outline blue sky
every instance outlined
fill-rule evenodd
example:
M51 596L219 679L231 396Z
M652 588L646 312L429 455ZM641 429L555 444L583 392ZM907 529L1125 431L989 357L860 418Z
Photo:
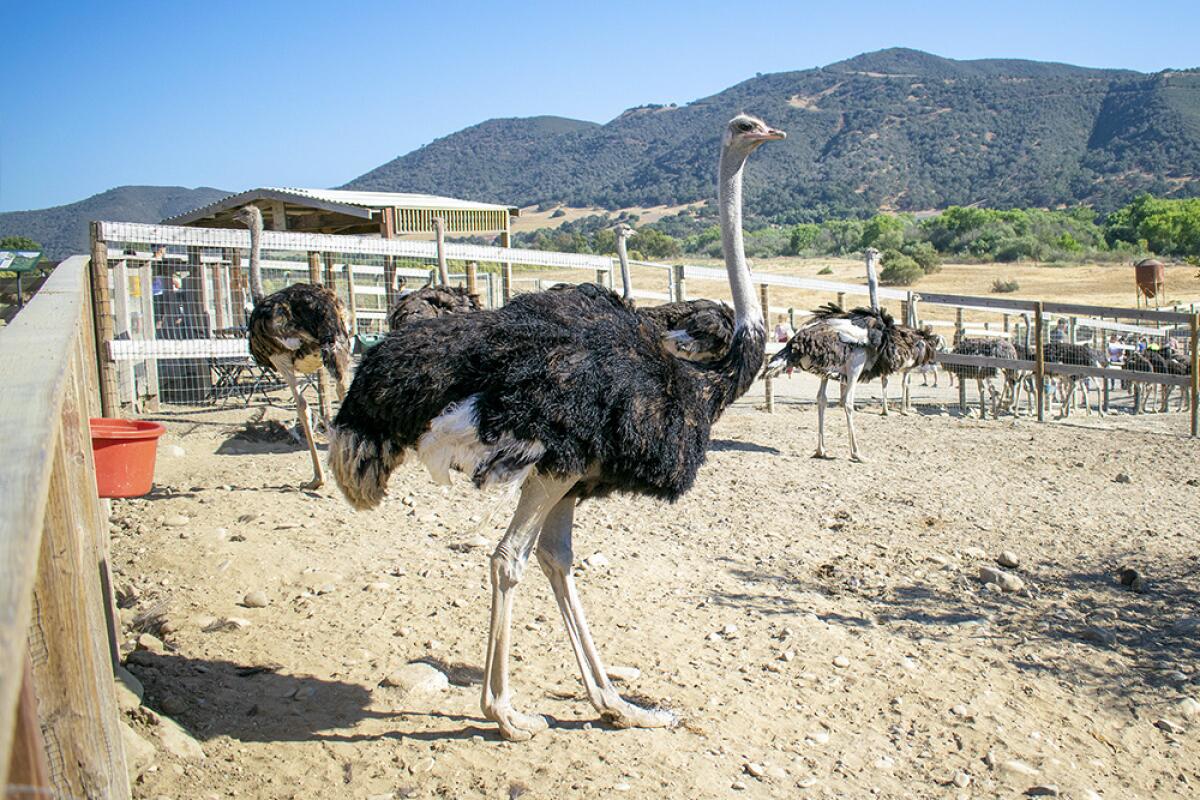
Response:
M0 22L7 33L0 73L0 211L61 205L121 184L205 185L234 190L263 185L333 186L441 136L491 117L551 114L604 122L632 105L694 101L761 72L804 69L890 46L912 47L952 58L1013 57L1152 71L1200 64L1194 38L1200 27L1200 4L1194 0L1093 2L862 2L841 4L742 0L670 2L412 2L223 2L33 2L0 0Z

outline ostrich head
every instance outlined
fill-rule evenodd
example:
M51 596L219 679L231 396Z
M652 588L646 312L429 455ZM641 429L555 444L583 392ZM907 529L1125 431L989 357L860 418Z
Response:
M786 133L780 130L774 129L758 118L745 114L739 114L729 121L723 140L723 147L747 156L760 145L767 141L786 139Z
M256 206L252 204L239 208L233 215L234 220L249 227L261 227L262 223L262 211Z

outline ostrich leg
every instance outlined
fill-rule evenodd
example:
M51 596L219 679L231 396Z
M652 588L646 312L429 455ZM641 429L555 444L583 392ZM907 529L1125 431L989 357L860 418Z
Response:
M818 423L818 445L813 457L822 459L829 458L825 448L824 429L825 414L827 403L826 388L827 390L828 377L821 376L817 397Z
M903 371L901 380L902 394L900 408L901 415L907 415L910 409L910 389L909 385L910 379L910 370Z
M977 388L979 399L980 419L986 419L986 402L984 384L984 378L977 378Z
M646 709L624 700L612 685L590 633L582 605L571 574L573 560L572 537L573 519L576 499L569 496L558 501L547 517L538 540L537 555L541 567L551 584L581 672L588 698L603 718L620 728L638 727L647 728L672 726L678 721L669 711Z
M528 561L544 523L553 508L577 482L578 478L553 478L534 473L524 482L516 510L504 536L491 557L492 607L481 702L481 708L486 718L497 723L502 737L510 741L525 741L549 726L541 716L523 714L512 708L508 680L508 655L510 643L511 616L515 590L523 577Z
M312 461L314 474L313 479L302 488L315 489L323 485L324 481L323 468L316 447L313 434L309 407L298 386L291 360L288 356L280 354L272 357L271 361L275 369L284 379L291 391Z
M889 416L889 411L887 391L887 387L888 381L887 376L881 376L880 379L881 383L882 403L882 409L881 416Z
M846 380L841 384L842 390L842 402L846 416L851 455L851 460L858 463L865 463L866 459L860 454L857 444L853 418L855 402L855 393L857 381L865 365L866 357L865 353L856 352L851 358L847 366Z

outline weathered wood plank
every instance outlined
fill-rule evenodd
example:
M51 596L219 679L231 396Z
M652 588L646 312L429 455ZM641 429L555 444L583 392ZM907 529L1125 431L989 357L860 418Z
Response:
M33 300L0 334L0 406L7 410L0 417L0 440L5 441L6 457L0 460L0 753L9 753L20 682L46 501L46 487L50 477L70 354L80 330L88 285L88 258L76 255L59 265ZM1 782L8 766L0 765Z

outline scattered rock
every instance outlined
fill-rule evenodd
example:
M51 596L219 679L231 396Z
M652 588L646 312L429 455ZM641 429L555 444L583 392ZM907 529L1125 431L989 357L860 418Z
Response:
M587 567L595 569L602 569L609 566L609 560L603 553L595 553L584 559L584 563Z
M1166 718L1155 720L1154 726L1167 733L1177 735L1183 733L1185 729L1178 724Z
M735 790L740 791L744 790L748 787L744 782L740 780L736 780L731 784L731 788Z
M962 549L961 552L964 557L976 560L982 560L986 558L986 553L982 548L970 546Z
M766 773L764 765L754 762L749 762L744 765L744 769L746 773L756 778L762 778Z
M1009 550L1005 550L1000 553L996 560L999 565L1006 568L1015 568L1019 566L1019 559L1016 553Z
M1024 583L1021 578L1001 570L985 566L980 566L978 575L979 580L985 584L994 584L1005 592L1018 592L1024 588Z
M180 714L187 710L187 703L177 695L169 694L162 698L160 706L162 711L167 714L173 716Z
M838 655L833 659L833 663L835 667L842 668L846 668L850 666L850 659L844 655Z
M726 624L719 632L720 635L728 637L736 635L738 631L738 626L734 624Z
M161 654L165 652L165 647L163 642L157 637L148 633L142 633L138 638L136 642L137 650L148 651L155 654Z
M417 517L417 522L423 524L431 524L438 521L438 515L435 513L426 513Z
M1184 697L1176 703L1176 709L1180 715L1187 719L1200 715L1200 701L1190 697Z
M461 549L479 549L489 547L491 543L489 539L481 535L477 535L459 544Z
M122 720L119 724L126 759L126 763L131 783L135 781L137 777L143 770L154 762L157 752L155 746L139 734L128 724Z
M1106 645L1112 644L1116 637L1109 631L1103 628L1096 626L1090 626L1083 629L1080 633L1080 638L1086 641Z
M248 608L266 608L269 604L269 600L264 592L260 590L255 590L247 593L243 599L243 605Z
M1034 776L1040 773L1038 769L1020 760L1013 759L999 763L999 770L1011 775L1022 776Z
M952 777L952 783L959 788L966 788L972 781L972 776L968 773L959 771Z
M401 689L404 693L431 694L445 690L450 686L446 675L431 665L423 662L414 662L405 665L389 673L382 681L383 686Z
M176 444L167 444L160 448L164 455L174 458L182 458L186 456L186 452L184 448Z
M609 678L614 681L629 683L637 680L640 676L640 669L635 667L623 666L607 666L606 671Z
M175 514L167 516L164 520L164 524L171 527L181 527L190 524L190 518L182 514Z
M631 787L630 783L621 782L613 785L613 790L619 792L626 792L630 791Z
M205 754L199 743L184 729L168 717L160 716L156 731L164 749L178 757L191 760L205 760Z
M817 730L808 734L807 738L818 745L826 745L830 740L830 735L828 731L824 730Z
M1177 620L1170 625L1171 632L1176 634L1193 635L1200 631L1200 617L1183 617Z
M875 768L883 770L889 770L895 767L895 760L889 756L883 755L875 760L874 764Z
M961 704L957 704L950 709L950 713L954 716L959 717L966 717L970 713L966 705Z
M1024 794L1031 797L1056 797L1061 795L1057 785L1052 784L1034 785L1027 789Z
M123 666L118 665L115 670L116 686L118 703L122 710L131 711L140 706L144 696L144 688L140 680Z
M303 702L312 699L315 695L317 691L317 686L310 684L305 684L296 689L296 690L292 696L292 699L298 702Z
M1131 483L1131 479L1129 475L1124 473L1117 473L1113 480L1114 482L1122 484L1127 484Z
M406 495L401 501L403 505L411 507L415 506L416 500L414 496L410 495Z

